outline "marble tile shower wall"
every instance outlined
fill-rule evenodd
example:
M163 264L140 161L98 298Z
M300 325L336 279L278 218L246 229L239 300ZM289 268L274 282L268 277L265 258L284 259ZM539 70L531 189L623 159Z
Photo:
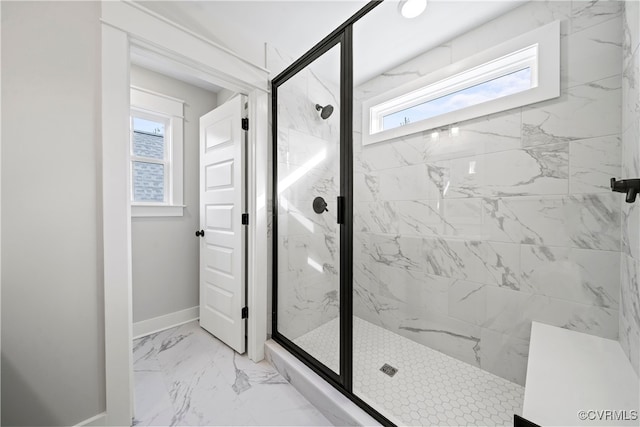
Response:
M639 127L640 123L640 53L638 49L640 45L640 3L628 1L625 5L623 30L622 127L622 176L626 178L640 177L640 153L639 149L640 133ZM640 375L640 295L638 287L638 276L640 257L640 210L637 203L627 204L622 201L622 255L619 334L621 344L637 374Z
M613 339L618 339L621 243L621 195L611 194L608 178L621 175L621 112L622 4L618 2L535 2L523 6L355 88L354 137L355 167L354 314L421 343L520 384L524 384L531 324L534 320ZM561 96L556 99L414 135L363 147L361 143L361 101L512 37L555 20L562 20Z
M339 137L340 133L339 88L324 78L319 78L312 64L278 88L278 138L277 167L279 187L278 238L278 331L292 340L339 316L339 230L336 224L336 198L339 193ZM267 56L270 69L283 69L293 62L291 58L269 45ZM328 211L320 215L313 212L312 201L317 196L323 197L328 204ZM330 104L334 106L334 113L326 120L322 120L315 108L316 103L323 105ZM328 55L338 55L337 49ZM336 72L336 80L339 79L339 68Z

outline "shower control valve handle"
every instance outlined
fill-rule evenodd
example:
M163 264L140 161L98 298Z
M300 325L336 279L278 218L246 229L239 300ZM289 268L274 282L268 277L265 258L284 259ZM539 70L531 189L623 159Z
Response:
M322 197L318 196L313 201L313 202L312 206L315 213L320 214L321 214L328 211L327 207L327 203L325 201Z
M611 190L614 192L626 193L625 201L628 203L632 203L636 201L636 197L640 192L640 179L634 179L616 180L615 178L611 178L610 182Z

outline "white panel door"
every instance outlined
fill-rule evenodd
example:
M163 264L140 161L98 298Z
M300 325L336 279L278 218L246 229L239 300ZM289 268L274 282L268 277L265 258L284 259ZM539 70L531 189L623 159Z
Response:
M245 337L246 321L242 317L242 310L245 305L245 227L242 223L242 214L245 210L245 133L242 129L242 114L246 97L238 96L200 118L200 224L205 236L200 237L200 326L240 353L245 352Z

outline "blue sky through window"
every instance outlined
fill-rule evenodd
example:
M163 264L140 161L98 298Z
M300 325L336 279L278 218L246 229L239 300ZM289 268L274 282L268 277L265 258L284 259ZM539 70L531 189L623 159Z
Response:
M530 89L531 85L531 68L520 70L432 100L423 103L388 115L383 117L383 130L393 129L409 123L413 123L447 113Z
M134 131L139 131L154 134L160 135L164 136L165 127L164 123L157 122L137 117L133 117L133 127Z

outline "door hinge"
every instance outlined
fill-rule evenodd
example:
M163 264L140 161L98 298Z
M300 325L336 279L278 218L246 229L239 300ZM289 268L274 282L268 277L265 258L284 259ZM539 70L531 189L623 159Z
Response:
M242 225L249 225L249 215L248 213L244 213L243 212L241 221Z
M242 319L247 319L248 317L248 307L243 307L241 313Z
M247 118L242 118L241 122L242 124L242 129L246 131L250 130L249 129L249 119Z

